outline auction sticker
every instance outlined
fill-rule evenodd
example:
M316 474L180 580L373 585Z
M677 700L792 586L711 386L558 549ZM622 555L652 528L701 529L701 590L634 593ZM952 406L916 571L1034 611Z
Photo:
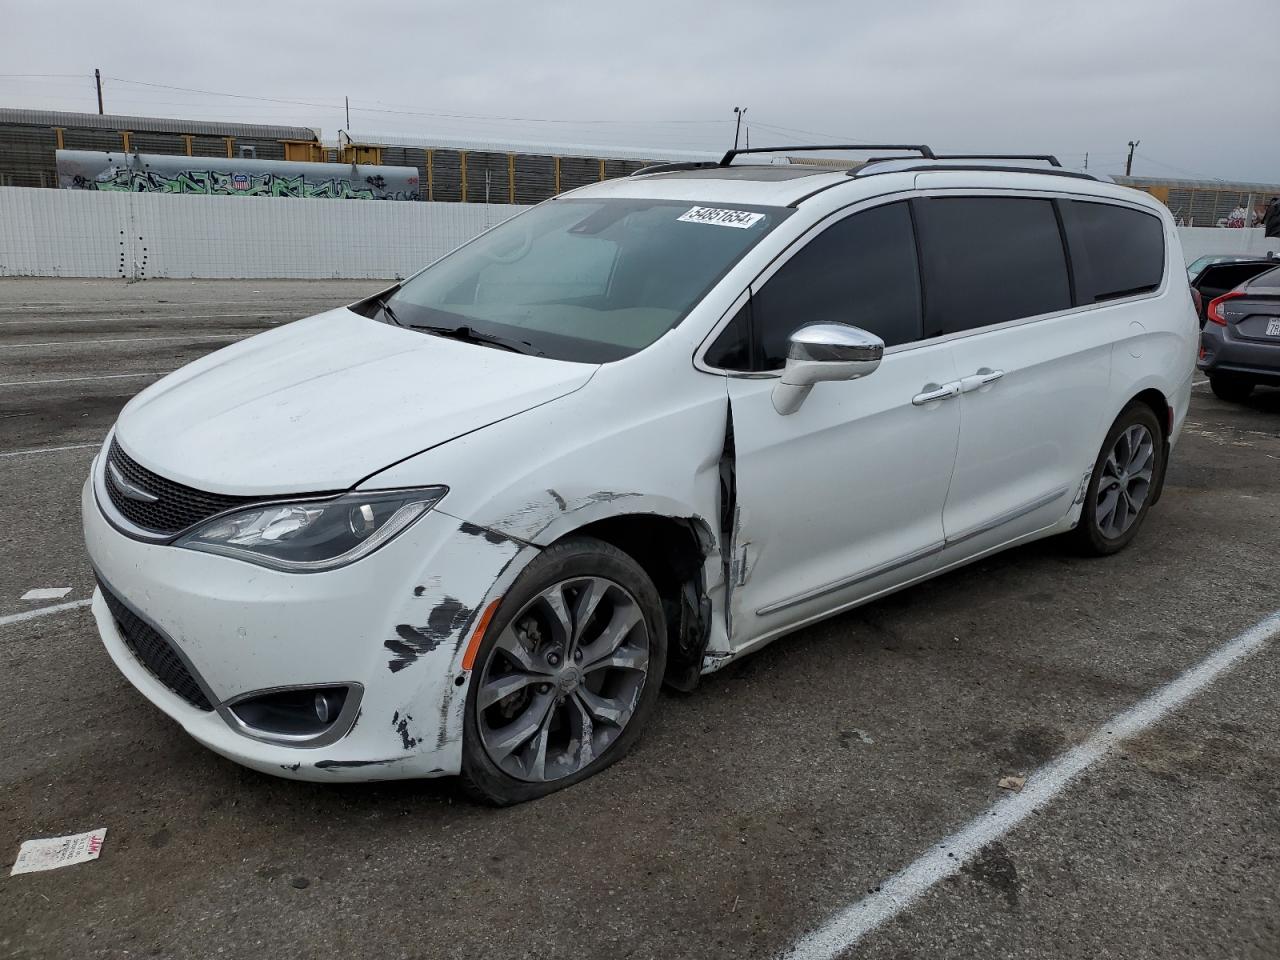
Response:
M105 838L106 827L84 833L69 836L29 840L22 843L17 859L11 870L11 875L49 870L93 860L98 858Z
M739 210L709 207L695 206L676 219L682 222L703 223L745 229L749 228L764 218L765 214Z

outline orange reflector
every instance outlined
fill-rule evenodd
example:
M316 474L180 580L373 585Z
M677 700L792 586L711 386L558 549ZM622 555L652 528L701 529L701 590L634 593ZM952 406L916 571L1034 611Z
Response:
M501 601L501 596L491 602L481 615L463 657L462 664L463 669L469 671L473 668L476 655L489 625Z

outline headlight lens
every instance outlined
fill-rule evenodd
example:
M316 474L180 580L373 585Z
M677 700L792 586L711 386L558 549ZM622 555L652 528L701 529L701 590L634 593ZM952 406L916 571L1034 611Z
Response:
M408 490L356 493L325 501L277 503L253 507L215 519L176 541L177 546L229 556L289 572L317 572L347 565L374 551L403 531L435 505L448 490L444 486Z

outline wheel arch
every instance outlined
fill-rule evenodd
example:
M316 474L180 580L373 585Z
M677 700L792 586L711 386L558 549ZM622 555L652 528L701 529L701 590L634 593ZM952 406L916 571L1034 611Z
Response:
M710 524L700 517L629 511L593 519L571 528L559 530L554 542L577 536L589 536L611 544L626 553L640 565L653 582L661 599L668 629L668 656L665 680L668 685L683 691L690 691L696 686L711 630L712 606L707 592L704 568L709 558L718 557L717 540Z
M1127 407L1138 403L1149 408L1155 417L1159 428L1163 451L1160 471L1155 483L1151 503L1152 507L1158 503L1162 494L1171 448L1170 438L1172 429L1173 407L1168 397L1160 390L1154 387L1147 387L1136 394L1124 405Z

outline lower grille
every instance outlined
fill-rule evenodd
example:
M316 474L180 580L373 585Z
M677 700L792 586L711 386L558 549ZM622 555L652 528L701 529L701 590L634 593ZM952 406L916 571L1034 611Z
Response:
M140 618L99 579L98 583L104 599L127 645L147 670L166 687L196 708L206 711L213 709L208 699L167 638Z

